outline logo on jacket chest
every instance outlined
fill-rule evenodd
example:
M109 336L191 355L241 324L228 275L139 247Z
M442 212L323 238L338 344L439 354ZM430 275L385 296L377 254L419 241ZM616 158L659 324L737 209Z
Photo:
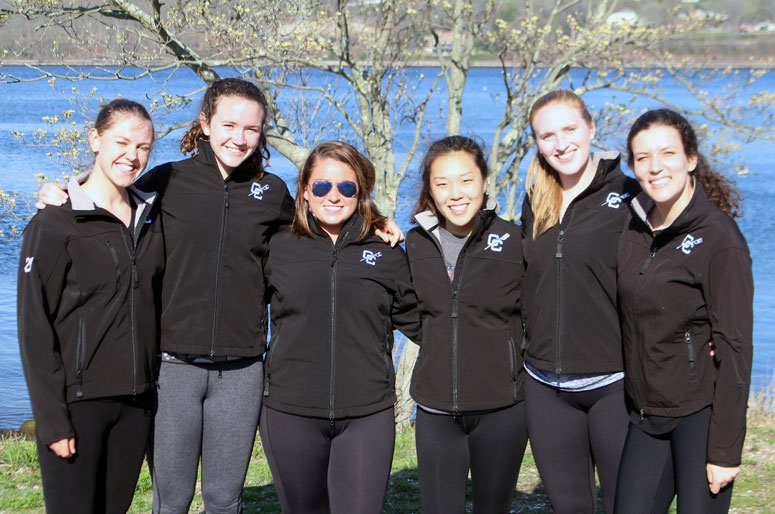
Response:
M703 238L696 238L690 234L687 234L680 245L675 248L680 249L683 253L689 255L691 253L695 246L703 242Z
M251 185L251 189L249 195L258 200L262 200L264 191L268 190L270 186L268 184L263 186L257 182L255 182Z
M504 243L511 235L507 233L501 236L494 234L489 234L487 240L487 245L484 249L484 251L489 250L493 252L502 252Z
M600 206L607 206L613 209L618 209L624 200L628 198L631 195L628 193L621 194L614 192L610 192L607 196L605 202Z
M373 252L370 250L364 250L360 262L365 262L369 265L374 266L376 265L377 258L382 256L381 252Z

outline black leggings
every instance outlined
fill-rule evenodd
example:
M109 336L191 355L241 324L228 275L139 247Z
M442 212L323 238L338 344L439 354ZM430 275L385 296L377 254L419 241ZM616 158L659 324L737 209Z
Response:
M613 512L617 475L629 421L624 399L623 382L619 381L595 390L579 392L567 392L558 390L537 381L528 374L525 385L528 432L532 451L543 483L555 514L595 514L597 506L597 494L595 478L595 466L600 479L605 510L609 514Z
M473 512L477 514L501 514L510 512L510 506L527 440L524 401L510 407L485 414L456 416L430 413L417 408L416 441L418 461L418 474L423 514L453 514L465 512L465 499L466 481L470 467L471 473L473 504Z
M711 411L709 407L683 418L675 429L663 435L649 435L633 423L630 424L620 469L615 508L616 514L650 514L654 503L667 504L673 497L672 489L667 497L661 484L665 481L663 470L673 468L677 495L677 513L682 514L720 514L728 512L731 500L733 483L724 488L716 495L711 495L706 474L707 452L707 440Z
M37 444L46 508L47 513L79 514L100 513L125 513L131 504L150 433L152 418L152 396L148 394L134 400L130 398L113 398L75 402L68 405L71 422L75 432L76 454L68 459L60 458L38 439Z
M275 486L284 514L326 514L330 510L331 514L379 514L382 510L391 468L395 438L394 411L392 407L364 417L331 420L287 414L264 406L261 413L260 428L261 440L271 468Z

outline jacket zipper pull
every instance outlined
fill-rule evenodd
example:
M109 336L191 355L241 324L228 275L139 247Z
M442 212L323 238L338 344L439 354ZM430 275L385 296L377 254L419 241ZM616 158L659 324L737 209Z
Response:
M454 291L453 294L452 314L452 318L454 319L458 317L458 312L457 291Z
M644 419L645 413L645 411L642 407L639 412L639 421L642 423Z
M557 239L557 244L555 258L560 259L563 257L562 248L563 241L564 235L564 230L560 230Z
M139 288L139 275L135 259L133 255L132 264L132 280L133 288L135 289Z
M83 396L82 386L83 380L82 375L82 371L80 368L77 372L77 386L76 397L78 398L82 398Z

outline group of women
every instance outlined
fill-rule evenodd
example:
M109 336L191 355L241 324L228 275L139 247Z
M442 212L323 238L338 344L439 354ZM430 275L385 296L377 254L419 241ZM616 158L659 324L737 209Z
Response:
M133 183L147 163L154 127L142 105L119 99L104 106L88 136L96 159L91 173L71 180L68 193L48 189L48 201L63 206L40 211L25 230L19 273L19 338L35 419L46 506L50 512L125 512L130 504L149 432L153 431L150 460L156 513L188 512L201 459L202 496L208 513L238 513L257 424L282 508L285 513L379 513L383 508L395 440L393 332L398 329L421 346L410 389L418 405L416 435L419 484L423 513L463 513L469 471L474 513L508 512L528 437L554 512L596 512L595 466L600 478L606 513L664 512L677 493L679 513L727 512L740 462L751 361L752 281L748 248L731 216L737 213L736 191L699 155L695 133L683 117L669 110L648 111L633 125L628 138L628 159L638 181L624 177L616 154L591 154L595 125L579 96L563 90L544 95L530 110L530 123L538 150L529 172L521 228L496 216L496 202L487 196L487 165L481 148L473 139L452 135L431 144L422 162L422 185L405 251L382 241L397 230L380 214L371 197L376 172L367 158L346 142L326 142L315 148L299 172L295 204L281 179L263 170L269 155L262 129L268 107L262 92L248 81L224 78L207 89L199 119L180 144L190 158L155 168Z

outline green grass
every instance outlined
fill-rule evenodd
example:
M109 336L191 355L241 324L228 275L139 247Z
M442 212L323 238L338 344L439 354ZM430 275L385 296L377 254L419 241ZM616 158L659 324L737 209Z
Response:
M744 448L742 472L736 481L731 511L740 514L775 512L775 415L758 407L766 404L753 397L748 418L748 431ZM0 439L0 513L44 513L42 490L34 443L17 438ZM414 430L410 429L397 435L392 472L384 513L403 514L420 512L420 507L417 477L417 460L414 445ZM246 514L281 513L266 459L260 444L257 439L245 484L244 501ZM528 446L512 504L512 512L528 512L540 514L549 514L551 510ZM151 479L145 464L136 488L135 499L129 512L142 513L150 512L152 500ZM202 512L204 507L198 485L191 512ZM770 385L769 395L774 391ZM467 492L470 501L470 486ZM601 505L597 511L603 513Z

